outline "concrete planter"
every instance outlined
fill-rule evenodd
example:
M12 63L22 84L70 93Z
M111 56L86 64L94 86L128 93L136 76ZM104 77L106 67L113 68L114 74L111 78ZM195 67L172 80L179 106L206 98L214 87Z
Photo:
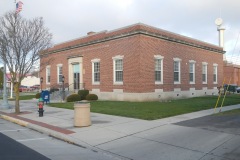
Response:
M75 102L74 105L74 126L77 127L86 127L91 125L90 110L90 103L88 102L84 102L78 101L80 102Z

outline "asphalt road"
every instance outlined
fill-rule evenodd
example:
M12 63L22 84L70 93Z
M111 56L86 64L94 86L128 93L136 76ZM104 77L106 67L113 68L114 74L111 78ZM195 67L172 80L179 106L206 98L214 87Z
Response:
M0 134L0 143L1 141L0 150L0 159L7 160L34 160L48 160L50 159L46 157L31 149L16 141L12 139L1 133Z
M175 124L182 126L198 128L213 131L227 133L231 134L240 135L240 115L238 114L233 114L227 115L229 114L224 115L220 115L214 114L216 115L212 115L198 118L186 121L181 122ZM240 160L240 157L239 158Z
M176 125L204 130L206 130L215 133L219 133L223 134L232 135L233 137L219 146L215 149L211 151L210 155L220 155L219 157L215 157L205 158L208 160L240 160L240 137L239 139L240 131L240 116L239 114L219 115L215 114L217 115L212 115L194 119L176 123ZM209 138L209 142L213 141ZM201 160L205 160L203 157Z

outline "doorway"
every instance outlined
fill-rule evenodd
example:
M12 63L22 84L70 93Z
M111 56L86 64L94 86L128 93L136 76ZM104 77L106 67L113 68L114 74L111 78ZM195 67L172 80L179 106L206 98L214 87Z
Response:
M74 85L73 83L74 87L74 90L79 90L80 88L80 69L79 64L73 64L73 77Z

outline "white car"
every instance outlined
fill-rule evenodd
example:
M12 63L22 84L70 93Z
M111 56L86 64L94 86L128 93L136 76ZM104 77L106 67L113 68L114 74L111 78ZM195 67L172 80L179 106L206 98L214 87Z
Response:
M240 93L240 87L237 87L236 89L237 93Z

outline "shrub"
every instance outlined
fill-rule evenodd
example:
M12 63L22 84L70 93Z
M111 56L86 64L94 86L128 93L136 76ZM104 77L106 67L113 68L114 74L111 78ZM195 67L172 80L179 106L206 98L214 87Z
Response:
M90 100L88 101L94 100L98 100L98 96L95 94L89 94L86 96L86 100Z
M78 93L81 97L82 100L86 100L86 96L89 94L89 90L79 90Z
M41 97L41 93L37 93L35 96L36 99L39 99Z
M80 101L81 100L81 96L78 94L73 94L67 97L67 102L71 102Z

